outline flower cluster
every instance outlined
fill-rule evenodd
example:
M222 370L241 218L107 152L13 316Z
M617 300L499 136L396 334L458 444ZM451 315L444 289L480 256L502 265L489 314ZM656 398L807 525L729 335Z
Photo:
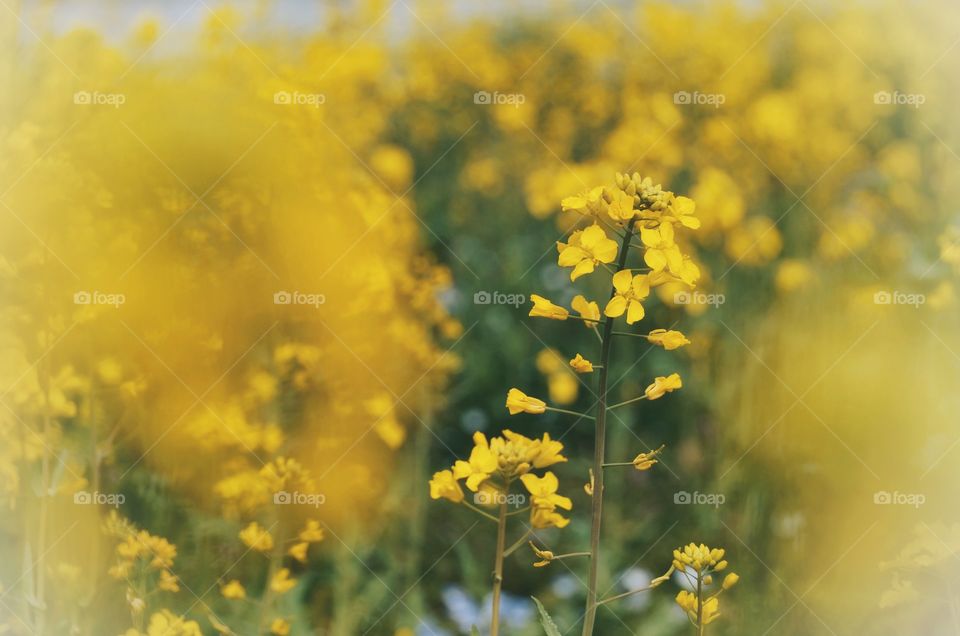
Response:
M702 627L709 624L720 616L719 597L721 593L731 588L739 582L739 576L732 572L725 575L718 590L710 592L715 589L713 575L724 571L729 564L724 559L725 549L712 549L703 544L692 543L673 551L673 567L685 580L691 590L681 590L674 600L683 609L691 623L698 628L698 633L702 633Z
M569 522L556 509L571 510L572 500L558 494L559 480L550 470L539 476L531 472L568 461L561 453L563 446L545 433L541 439L532 439L505 429L502 436L488 440L481 431L474 434L474 446L467 460L458 460L451 469L436 472L430 482L430 494L433 499L445 498L455 503L465 502L464 493L459 482L463 480L469 491L475 492L474 503L493 505L508 501L511 484L519 480L527 491L530 501L530 523L535 528L564 527Z

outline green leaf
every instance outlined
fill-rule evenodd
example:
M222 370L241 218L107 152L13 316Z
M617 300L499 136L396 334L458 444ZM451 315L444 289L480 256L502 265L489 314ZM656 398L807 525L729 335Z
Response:
M562 636L560 631L540 601L535 597L531 597L535 603L539 613L541 624L544 629L547 636Z
M471 628L471 636L481 636L479 629L474 625Z

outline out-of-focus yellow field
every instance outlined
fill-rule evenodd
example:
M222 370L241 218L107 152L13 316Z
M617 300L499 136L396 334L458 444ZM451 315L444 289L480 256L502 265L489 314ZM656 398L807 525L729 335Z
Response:
M143 5L0 2L0 634L107 636L227 634L424 635L489 634L552 636L529 597L536 596L565 634L582 630L589 559L558 559L536 568L526 538L558 555L590 550L596 376L566 364L576 354L600 361L597 337L577 321L528 318L534 294L565 308L581 293L605 310L616 262L589 253L565 264L563 252L590 205L607 235L632 227L589 192L634 171L695 202L696 231L675 212L676 242L649 219L632 247L682 260L687 269L638 260L638 267L671 273L642 296L645 320L631 326L607 311L619 330L679 329L690 342L676 350L641 338L618 338L609 364L608 402L632 401L655 379L679 373L683 388L620 408L607 422L605 461L622 463L666 445L654 464L605 470L599 597L629 592L670 569L675 548L693 542L723 548L740 581L724 594L705 634L960 634L960 520L954 504L959 440L960 135L955 115L960 67L960 8L946 2L551 2L481 5L406 1ZM503 430L562 443L563 462L509 458L518 478L550 466L560 490L536 483L570 524L531 516L496 583L497 513L466 480L466 505L456 507L459 459L486 476L474 432L497 438ZM683 572L672 572L655 590L599 606L592 634L697 634L685 615ZM546 413L527 402L510 416L503 401L512 386L545 400ZM583 258L596 269L571 284L569 269Z

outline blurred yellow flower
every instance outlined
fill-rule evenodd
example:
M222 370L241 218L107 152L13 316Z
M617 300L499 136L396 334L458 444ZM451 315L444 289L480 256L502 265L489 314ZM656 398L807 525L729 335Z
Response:
M311 519L307 520L306 524L299 534L298 537L300 541L304 541L310 543L321 542L324 538L324 533L320 525L316 520Z
M281 618L275 618L270 625L270 633L276 636L289 636L291 628L289 622Z
M280 568L274 575L270 581L270 589L274 592L280 594L285 593L294 587L297 583L296 579L290 577L290 570L287 568Z
M262 552L267 552L273 549L274 545L274 540L270 533L256 522L252 522L239 533L240 540L250 549Z
M244 587L238 580L230 580L228 583L221 587L221 593L224 598L232 600L238 600L246 598L246 592Z
M287 554L299 562L304 564L307 560L307 555L309 546L309 542L298 542L290 547L287 552Z

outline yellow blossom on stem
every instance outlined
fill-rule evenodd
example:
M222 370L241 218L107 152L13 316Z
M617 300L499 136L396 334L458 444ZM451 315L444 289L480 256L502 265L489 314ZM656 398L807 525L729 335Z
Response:
M534 545L531 541L529 544L535 554L540 560L532 565L535 567L544 567L550 564L555 557L555 555L552 551L546 550L541 550Z
M288 636L290 633L290 626L289 622L281 618L276 618L271 622L270 629L271 634L278 636Z
M655 458L663 451L664 446L662 446L655 450L637 455L632 462L633 466L639 471L646 471L659 461Z
M628 194L621 190L618 190L611 193L607 209L610 218L619 222L627 222L635 216L634 203L634 196Z
M573 298L571 305L574 310L577 311L584 320L584 325L589 328L599 322L601 318L599 307L597 303L593 301L587 301L583 295L578 295Z
M534 294L530 296L534 304L528 315L532 317L540 317L558 320L566 320L569 315L569 311L563 307L556 305L549 300L539 295Z
M618 246L616 242L608 238L604 230L598 225L592 225L584 230L575 232L571 235L568 243L558 243L559 254L557 263L562 267L573 267L570 276L571 282L580 277L593 272L599 263L612 263L617 256Z
M574 212L585 215L595 215L604 208L605 203L602 198L603 192L603 187L599 186L576 196L567 197L561 200L561 209L565 212Z
M573 502L568 498L557 494L559 483L555 474L548 470L542 478L532 474L521 475L521 481L530 494L532 505L537 507L552 508L559 507L565 510L570 510Z
M709 624L719 616L719 599L715 597L710 597L703 603L701 616L700 605L697 597L694 593L686 591L680 591L675 600L678 605L684 610L689 618L696 624L699 616L700 618L700 624L705 625Z
M694 201L688 197L684 196L676 196L673 200L670 209L670 215L663 216L662 220L670 222L676 221L685 227L692 229L698 229L701 225L700 219L694 216L696 206Z
M429 481L431 499L436 499L445 498L455 503L461 502L464 498L464 494L452 471L448 469L434 473L433 478Z
M305 542L299 542L288 548L287 554L299 562L304 564L307 560L307 554L309 546L309 543Z
M290 577L290 570L287 568L281 568L275 573L270 582L270 589L274 592L280 594L286 593L296 585L297 580Z
M668 268L671 273L679 274L683 266L683 258L679 248L674 241L674 229L671 223L662 223L656 228L641 227L640 232L641 241L647 248L644 252L644 262L656 273Z
M488 478L498 467L497 457L491 451L486 437L480 432L476 432L473 437L475 444L468 461L458 460L453 467L453 475L457 480L466 478L466 485L471 491L476 492L480 484Z
M643 319L645 311L641 301L648 297L650 289L648 279L643 275L633 276L630 270L621 270L612 277L612 281L614 289L614 295L607 304L604 313L607 317L615 318L627 313L626 323L631 324Z
M162 590L172 592L178 592L179 590L178 578L169 571L167 570L162 570L160 576L157 587Z
M740 577L736 573L732 573L727 574L722 583L722 589L727 590L731 588L737 584Z
M569 361L570 366L578 373L584 374L593 372L594 368L593 364L587 359L583 358L581 354L577 353L575 357Z
M273 549L274 541L270 533L256 522L252 522L239 533L240 540L248 547L254 550L262 552L267 552Z
M667 393L682 388L682 380L677 372L665 377L661 376L656 377L654 383L650 384L645 390L646 399L653 400L658 399Z
M545 412L546 408L546 403L542 400L527 395L516 388L511 388L508 392L506 402L506 407L508 408L510 415L514 415L523 412L534 414L541 414Z
M324 534L318 522L312 519L307 521L303 530L299 533L298 538L302 541L310 543L319 542L324 539Z
M232 580L221 588L221 593L224 598L232 600L237 600L246 598L246 594L245 589L239 581L236 580Z
M691 343L681 332L673 330L655 329L648 334L648 339L651 343L662 347L666 350L674 350Z

